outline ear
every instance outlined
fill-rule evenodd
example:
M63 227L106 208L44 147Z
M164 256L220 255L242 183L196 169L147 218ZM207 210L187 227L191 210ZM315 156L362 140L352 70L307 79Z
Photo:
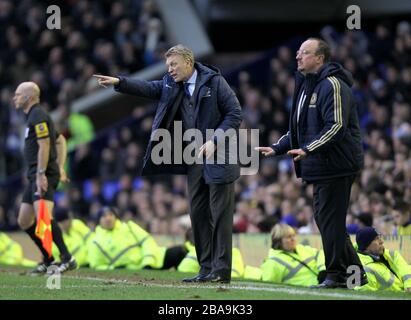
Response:
M319 55L316 57L318 57L320 62L324 63L325 56L323 55Z

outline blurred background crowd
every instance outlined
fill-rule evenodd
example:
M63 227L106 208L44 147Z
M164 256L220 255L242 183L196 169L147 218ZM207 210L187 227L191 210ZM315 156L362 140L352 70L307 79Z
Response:
M70 111L70 104L77 98L96 90L96 83L90 76L95 73L110 74L132 73L160 60L168 45L163 34L164 25L152 0L130 1L75 1L62 11L69 13L62 17L66 27L57 32L41 29L40 7L34 5L37 1L24 1L19 5L13 1L0 0L0 39L2 46L0 57L0 177L2 189L0 197L0 230L17 230L16 216L21 199L24 173L21 150L23 138L24 116L13 109L11 98L17 83L28 80L36 81L41 87L43 105L49 110L61 110L56 121L58 129L70 140L80 136L83 140L71 140L68 167L71 183L56 194L57 207L69 208L73 215L94 226L97 212L104 205L117 206L122 219L135 221L154 234L183 235L189 223L185 176L141 177L139 171L152 124L155 104L149 103L137 106L127 120L95 133L92 123L87 117ZM323 27L318 35L324 38L332 47L332 60L339 62L352 73L355 81L353 91L357 101L365 152L365 165L353 187L349 214L347 220L348 231L353 234L363 226L373 226L385 234L398 234L398 226L410 224L411 182L411 26L408 21L380 23L371 31L340 32L331 26ZM240 177L235 187L236 207L234 218L234 230L238 233L252 233L269 232L274 224L281 222L291 225L301 234L318 234L313 217L312 204L312 188L294 177L292 159L285 157L261 158L259 174ZM276 142L287 130L294 86L295 52L303 39L288 41L264 53L255 64L243 65L228 75L229 82L238 95L243 109L243 128L259 129L259 145L266 146ZM264 69L255 67L265 60Z

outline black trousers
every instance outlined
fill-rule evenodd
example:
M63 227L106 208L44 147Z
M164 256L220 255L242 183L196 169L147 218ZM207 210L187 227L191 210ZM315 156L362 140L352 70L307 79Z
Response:
M197 257L200 267L200 273L216 272L225 277L229 278L231 274L232 254L232 235L233 223L234 201L234 183L224 184L206 184L202 175L203 165L193 165L189 167L187 175L188 193L190 205L190 215L192 226Z
M356 265L360 267L362 274L364 270L357 254L352 244L346 229L346 217L349 204L351 189L355 176L353 175L334 179L317 181L313 183L314 191L313 200L315 220L322 236L322 241L325 257L325 262L327 275L327 279L341 282L345 282L347 277L347 268L351 265Z

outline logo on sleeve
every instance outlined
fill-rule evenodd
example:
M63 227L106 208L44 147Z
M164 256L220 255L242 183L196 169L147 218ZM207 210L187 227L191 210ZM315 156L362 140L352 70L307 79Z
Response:
M49 130L46 122L43 122L36 125L35 126L35 131L37 138L43 138L49 136Z

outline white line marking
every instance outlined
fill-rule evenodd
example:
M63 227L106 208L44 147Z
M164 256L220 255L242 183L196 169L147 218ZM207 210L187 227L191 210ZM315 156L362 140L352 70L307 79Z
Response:
M186 289L190 288L203 289L215 289L220 288L234 290L257 291L261 291L283 293L298 295L305 296L303 295L311 296L328 297L349 299L362 300L408 300L408 299L388 297L381 297L369 295L356 294L354 290L349 293L329 292L318 291L315 289L311 289L280 287L273 287L263 286L265 285L251 282L238 282L239 285L234 284L230 285L204 285L188 284L190 285L163 284L144 282L138 282L126 280L112 279L93 277L65 276L66 278L108 282L119 283L126 285L136 285L152 287L163 287L177 289Z
M263 283L242 281L235 281L230 285L184 284L166 284L152 283L145 281L132 281L125 279L102 278L86 276L75 276L65 275L61 278L94 281L107 283L103 285L64 285L62 282L62 289L67 288L103 288L114 287L129 286L133 285L147 287L163 287L177 289L188 289L192 288L199 289L216 289L220 288L232 290L259 291L283 293L300 296L307 296L308 298L311 296L337 298L361 300L410 300L406 298L381 297L370 295L365 295L359 294L355 291L349 291L349 293L331 292L318 291L315 289L297 287L293 288L282 286L274 287L267 283ZM15 288L43 288L43 286L34 285L32 286L28 285L18 286L0 285L0 288L8 289ZM11 272L10 274L16 274Z

